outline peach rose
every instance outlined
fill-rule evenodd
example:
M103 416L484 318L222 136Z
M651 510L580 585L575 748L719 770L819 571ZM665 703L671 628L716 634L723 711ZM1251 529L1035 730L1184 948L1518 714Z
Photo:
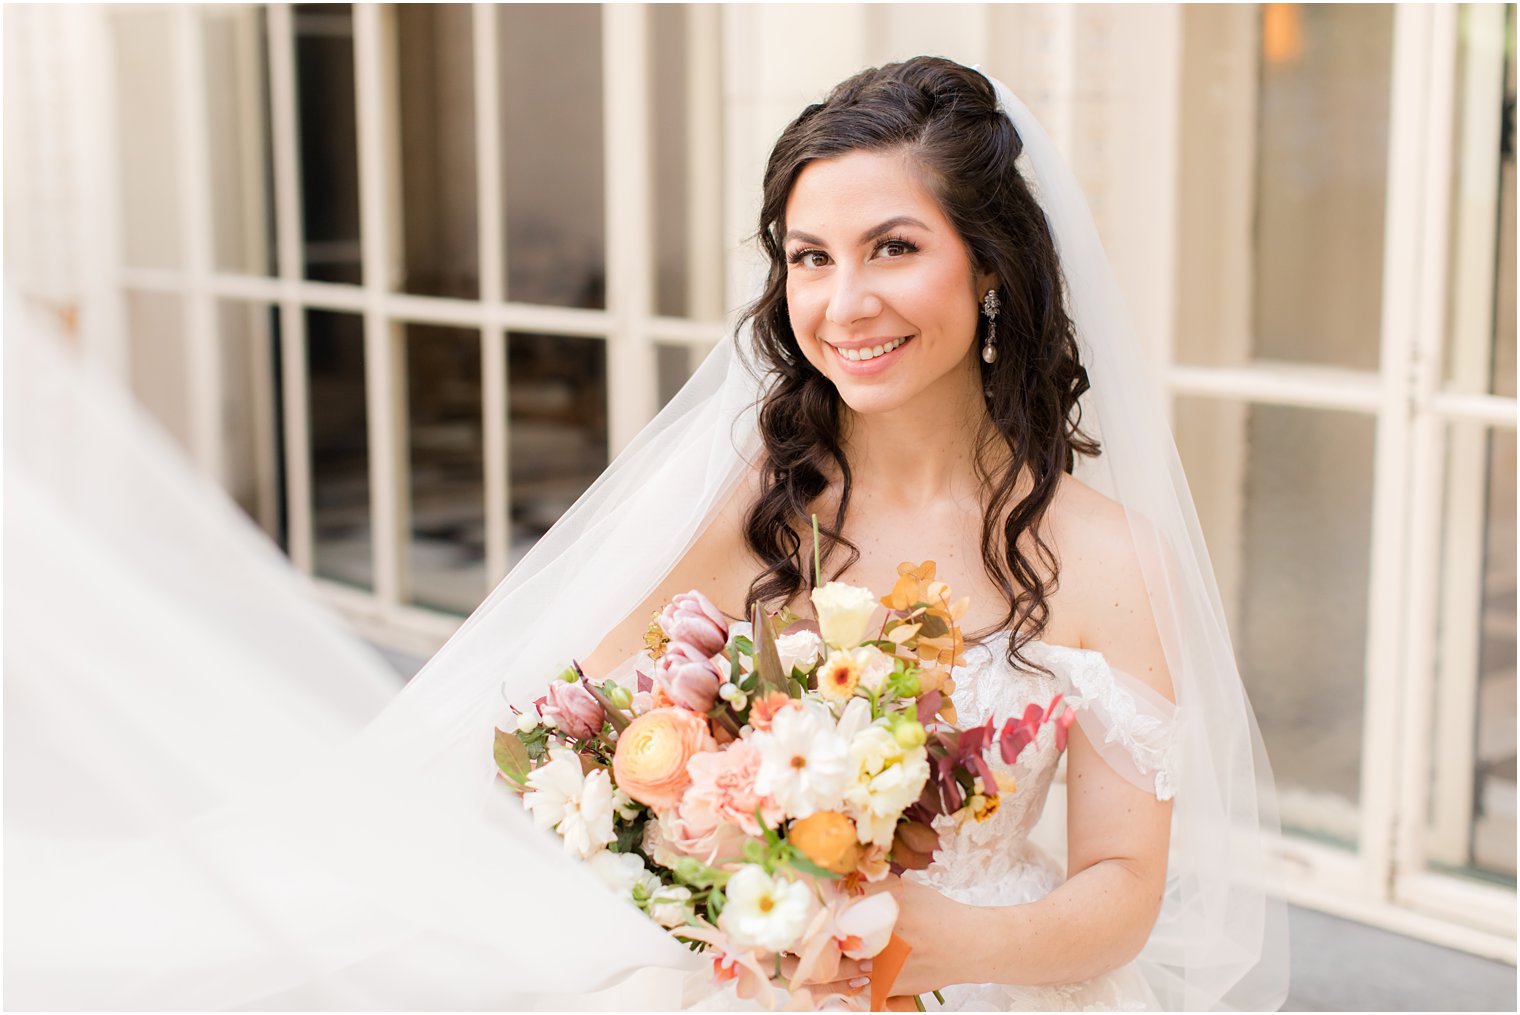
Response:
M835 811L819 811L792 823L787 835L788 842L799 850L812 862L825 869L841 875L849 873L855 869L861 858L861 851L855 824L850 818Z
M657 708L634 719L618 738L614 756L613 771L617 787L634 800L652 807L668 808L677 805L691 779L686 764L697 753L716 750L716 745L705 718L683 708Z

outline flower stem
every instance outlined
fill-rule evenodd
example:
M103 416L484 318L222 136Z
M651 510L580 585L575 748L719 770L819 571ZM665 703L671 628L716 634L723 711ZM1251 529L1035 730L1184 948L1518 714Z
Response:
M815 560L814 583L816 589L821 586L820 542L818 519L816 513L811 515L814 540L814 554Z

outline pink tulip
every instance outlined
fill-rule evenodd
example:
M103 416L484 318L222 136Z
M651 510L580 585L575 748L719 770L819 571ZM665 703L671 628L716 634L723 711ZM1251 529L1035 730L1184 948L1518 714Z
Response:
M599 735L605 715L603 708L586 688L579 683L569 683L562 680L554 680L549 685L546 704L541 708L541 714L552 719L556 727L573 739L582 741Z
M675 704L696 712L705 713L711 709L724 678L702 648L680 641L672 641L658 661L655 672L655 680Z
M721 611L701 592L693 590L674 597L662 612L658 620L659 626L672 641L684 642L700 649L709 657L722 651L728 640L727 623Z

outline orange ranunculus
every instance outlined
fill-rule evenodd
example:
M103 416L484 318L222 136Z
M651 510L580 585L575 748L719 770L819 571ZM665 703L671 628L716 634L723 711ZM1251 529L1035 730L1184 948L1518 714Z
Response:
M633 720L618 738L613 765L614 778L618 787L631 798L652 807L667 808L678 804L690 780L686 763L697 753L715 750L716 746L705 718L683 708L668 707L654 709Z
M834 811L819 811L793 822L788 831L787 840L818 866L837 874L848 874L856 868L862 854L855 824L849 817Z

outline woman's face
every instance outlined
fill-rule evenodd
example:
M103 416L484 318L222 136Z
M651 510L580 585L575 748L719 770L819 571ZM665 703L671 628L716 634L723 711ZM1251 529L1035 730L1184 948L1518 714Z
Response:
M858 414L876 414L906 406L927 392L963 398L965 386L980 387L976 335L981 294L994 283L991 274L975 277L964 242L901 153L854 152L810 163L799 175L786 204L783 243L788 262L787 293L790 321L801 351L811 364L833 382L845 403Z

